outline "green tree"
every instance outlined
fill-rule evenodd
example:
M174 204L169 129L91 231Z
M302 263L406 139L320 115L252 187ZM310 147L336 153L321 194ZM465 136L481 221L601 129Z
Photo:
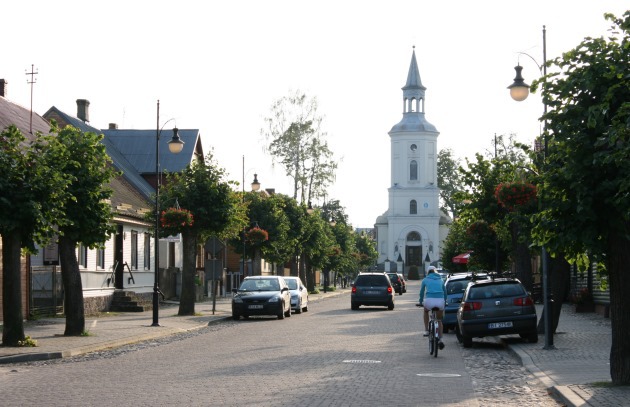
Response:
M308 97L300 92L296 91L285 97L280 98L272 104L270 117L265 118L266 128L262 129L261 133L269 143L266 149L273 157L274 163L278 163L284 167L287 176L293 179L294 187L293 198L302 203L307 202L322 196L328 186L334 181L337 164L333 159L333 154L325 140L326 134L322 129L323 117L319 116L317 99Z
M182 288L178 315L195 315L195 293L196 259L198 243L212 236L224 239L237 235L246 223L244 209L239 195L233 191L232 186L235 182L225 180L225 170L218 167L214 161L212 155L208 154L203 160L195 161L181 172L167 174L166 182L160 192L160 208L172 207L177 200L181 208L191 211L194 219L193 225L181 228L183 252Z
M51 158L50 164L55 166L58 171L70 177L71 181L67 188L69 196L65 203L65 222L59 223L59 247L61 271L64 290L64 310L66 318L65 336L78 336L85 332L85 324L83 290L76 249L78 244L91 248L101 247L116 230L113 221L113 215L110 199L113 192L109 185L110 181L116 174L102 141L103 136L90 132L84 132L71 126L55 130L57 143L50 144L48 154Z
M451 149L441 149L438 154L437 170L438 178L438 186L440 190L440 209L447 213L452 214L453 218L457 217L461 202L456 199L456 192L463 190L462 175L460 171L461 163L459 159L454 157Z
M28 253L36 253L35 243L46 243L54 231L53 225L63 223L63 206L66 200L66 187L69 181L68 177L49 164L48 148L57 141L53 138L45 137L38 133L34 135L32 142L28 142L18 128L12 125L0 133L0 234L2 238L3 323L2 340L3 346L18 346L25 338L23 325L21 260L22 248Z
M630 328L630 298L627 294L630 290L630 274L627 269L630 259L630 208L628 204L630 193L630 10L621 19L606 13L605 18L613 22L608 38L585 38L577 47L548 63L560 69L558 73L549 75L546 80L536 82L533 87L541 85L543 98L550 110L542 117L546 121L548 156L544 169L543 212L536 218L535 235L540 243L544 243L552 253L564 253L573 259L585 253L603 256L608 274L611 302L612 344L610 362L611 377L614 384L630 384L630 337L627 333Z
M375 240L370 237L367 233L361 232L356 236L355 243L356 247L358 256L358 263L359 269L366 270L371 266L375 265L375 263L378 257L378 254Z

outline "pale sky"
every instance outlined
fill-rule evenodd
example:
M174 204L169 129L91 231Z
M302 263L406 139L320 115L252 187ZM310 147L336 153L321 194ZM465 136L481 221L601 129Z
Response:
M0 77L8 81L8 99L29 108L31 103L27 72L33 64L38 72L33 90L33 110L42 116L52 105L76 117L76 99L90 100L90 125L104 129L116 122L120 128L156 129L156 100L161 102L160 126L173 117L178 128L200 128L205 153L212 150L219 165L227 170L230 179L242 181L244 156L247 189L255 172L263 186L291 196L292 185L281 167L272 168L272 158L264 152L260 133L273 101L297 89L318 100L328 142L340 162L335 184L329 188L328 199L339 199L354 227L373 227L375 219L387 210L390 181L390 129L402 119L402 88L405 82L414 45L426 97L425 118L439 130L438 149L451 148L461 159L492 148L493 135L514 133L521 142L532 142L541 129L537 120L543 108L539 95L531 95L525 102L513 102L506 87L512 83L519 52L526 52L542 65L542 26L547 28L547 59L552 59L575 47L586 37L605 36L610 25L602 16L607 11L620 17L630 4L621 0L440 1L292 0L189 1L133 0L84 1L8 0L2 6ZM527 84L540 75L537 65L526 56L519 57Z

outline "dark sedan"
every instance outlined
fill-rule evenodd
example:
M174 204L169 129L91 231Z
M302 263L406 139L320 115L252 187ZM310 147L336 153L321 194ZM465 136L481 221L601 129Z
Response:
M233 289L234 295L232 299L232 315L233 319L237 320L242 316L245 318L255 315L273 315L280 319L291 316L291 301L289 288L283 277L277 276L251 276L244 279L238 289Z

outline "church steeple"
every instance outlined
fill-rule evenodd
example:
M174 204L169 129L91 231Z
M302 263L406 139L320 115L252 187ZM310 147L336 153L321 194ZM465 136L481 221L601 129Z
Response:
M426 87L422 85L415 53L415 47L414 45L406 85L402 88L403 92L404 104L404 109L403 113L416 112L424 113L424 104Z

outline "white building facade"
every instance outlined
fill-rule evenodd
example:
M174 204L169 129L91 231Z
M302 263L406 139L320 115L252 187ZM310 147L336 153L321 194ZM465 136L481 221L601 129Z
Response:
M391 184L388 189L389 207L385 213L377 218L375 225L378 250L378 263L383 265L385 271L391 270L402 271L407 276L423 276L430 263L439 259L440 225L439 190L437 184L437 139L440 132L425 119L425 94L426 88L422 85L414 49L406 83L403 89L403 119L389 131L391 146Z

